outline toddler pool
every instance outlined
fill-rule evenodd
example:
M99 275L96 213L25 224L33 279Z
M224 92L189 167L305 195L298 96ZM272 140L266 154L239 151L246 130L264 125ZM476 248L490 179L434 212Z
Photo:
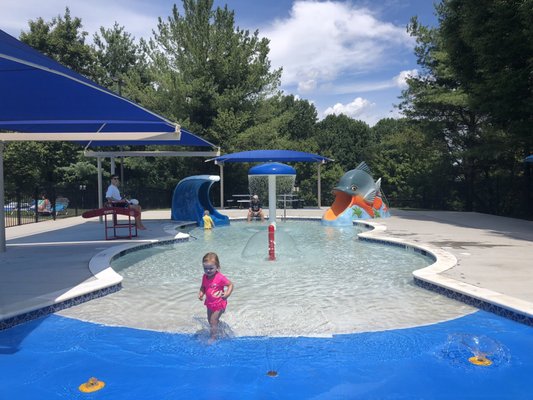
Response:
M205 328L205 307L197 297L202 275L201 259L206 252L213 251L219 255L223 272L235 285L234 293L229 299L227 312L223 315L225 333L229 336L330 336L336 334L384 330L430 324L458 317L476 311L472 307L418 287L413 282L412 271L431 264L432 260L415 252L396 247L359 241L356 234L362 231L357 227L325 227L314 221L289 221L278 223L276 236L277 248L277 261L267 261L267 224L235 222L228 226L206 231L196 228L190 232L192 238L189 242L153 247L129 253L115 260L111 266L124 277L122 290L114 294L62 311L61 315L114 326L123 326L169 332L194 333Z

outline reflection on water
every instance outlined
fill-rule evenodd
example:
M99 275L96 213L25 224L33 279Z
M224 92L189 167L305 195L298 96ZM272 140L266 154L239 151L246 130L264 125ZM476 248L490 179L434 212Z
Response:
M276 261L268 261L267 225L259 223L234 223L230 226L216 228L208 233L198 228L190 232L197 240L141 250L126 255L113 262L113 266L124 278L122 291L63 311L60 314L101 323L175 332L195 333L203 327L193 316L205 316L205 306L197 297L202 275L201 258L207 252L213 251L219 254L223 273L236 285L228 304L228 308L222 319L231 329L232 334L240 336L328 336L333 334L391 329L426 324L457 317L473 311L471 307L417 287L413 284L412 271L431 264L431 260L416 253L394 247L357 241L357 227L324 227L313 221L289 221L278 223L276 241L278 251Z

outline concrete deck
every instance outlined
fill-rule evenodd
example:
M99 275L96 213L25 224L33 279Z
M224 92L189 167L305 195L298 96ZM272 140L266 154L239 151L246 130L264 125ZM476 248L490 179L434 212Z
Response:
M370 222L378 229L363 236L416 246L436 255L437 263L414 274L420 280L518 312L531 320L533 316L533 222L475 213L392 210L393 217ZM7 251L0 254L0 321L8 319L95 291L104 286L119 283L121 278L103 264L95 268L96 254L103 255L103 261L120 251L141 244L174 237L177 226L186 222L169 221L170 210L143 212L143 218L148 229L140 232L139 237L132 240L104 241L103 226L95 219L87 220L77 217L7 228ZM287 209L287 217L321 217L327 208L319 209ZM231 218L243 218L247 210L222 210Z

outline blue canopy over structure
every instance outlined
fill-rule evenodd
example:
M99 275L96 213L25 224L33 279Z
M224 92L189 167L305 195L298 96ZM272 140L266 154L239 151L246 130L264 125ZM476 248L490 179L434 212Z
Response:
M221 189L220 196L221 208L224 204L223 167L225 163L248 162L313 162L318 163L318 170L317 174L318 178L317 187L317 201L318 207L321 207L321 186L320 169L321 165L335 160L325 157L316 154L290 150L253 150L234 153L220 156L205 161L213 161L220 167L221 183Z
M0 30L0 203L4 204L3 163L3 142L12 141L67 141L76 142L88 147L109 145L166 145L211 147L211 150L217 149L215 145L183 129L178 125L114 93L64 66ZM3 206L0 210L0 252L5 251L5 232ZM220 153L214 151L192 154L182 152L178 155L191 155L212 156ZM99 189L101 190L101 177L99 173ZM97 154L99 167L101 156Z
M527 156L524 161L526 162L530 162L533 163L533 155L529 155L531 156Z
M324 163L332 161L334 160L315 154L298 151L288 150L254 150L250 151L246 151L229 154L216 157L206 161L215 161L216 164L221 164L229 162L311 162Z
M215 147L215 145L181 128L176 124L118 95L73 71L0 30L0 87L2 91L0 98L0 129L17 132L34 133L99 133L128 133L123 139L110 140L103 135L101 140L96 139L84 140L90 136L79 135L81 145L91 142L91 146L148 144ZM74 141L76 136L57 136L63 140ZM2 135L1 140L8 140L12 136Z

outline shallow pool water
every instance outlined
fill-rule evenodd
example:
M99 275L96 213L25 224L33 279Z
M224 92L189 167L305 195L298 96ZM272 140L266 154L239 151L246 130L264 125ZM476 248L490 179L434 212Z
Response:
M413 284L412 271L431 264L432 260L417 253L395 247L359 241L356 234L361 231L356 227L325 227L314 221L288 221L279 223L276 235L277 261L268 261L267 224L238 222L209 231L195 229L191 231L192 238L189 242L155 247L130 253L114 261L113 268L124 277L122 291L63 311L59 314L99 323L173 332L194 333L206 329L204 304L197 297L202 275L201 259L206 252L213 251L219 254L223 273L234 283L235 289L223 318L226 336L329 336L333 334L382 330L429 324L457 317L475 311L472 307L418 287Z

